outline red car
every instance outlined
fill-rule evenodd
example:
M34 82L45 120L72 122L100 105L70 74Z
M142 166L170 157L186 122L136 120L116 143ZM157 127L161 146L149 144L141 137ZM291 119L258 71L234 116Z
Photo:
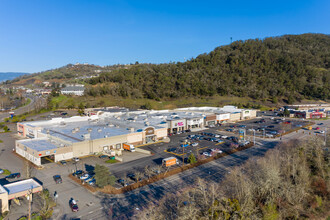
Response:
M315 130L319 130L320 128L321 127L316 127Z
M69 203L70 205L70 209L71 207L72 212L78 212L79 210L78 206L75 200L73 199L71 199Z

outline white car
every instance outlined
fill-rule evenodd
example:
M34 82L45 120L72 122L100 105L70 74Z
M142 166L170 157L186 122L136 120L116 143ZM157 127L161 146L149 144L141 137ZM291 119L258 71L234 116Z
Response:
M211 157L212 155L208 152L203 152L203 155L206 156Z
M80 179L85 180L83 179L87 179L91 176L89 174L85 174L81 176Z
M324 131L319 131L319 133L324 134L326 132Z
M71 159L74 161L77 162L79 161L79 158L75 157Z
M218 149L211 149L212 152L219 153L219 154L223 153L222 150Z
M0 169L0 174L3 174L4 172L4 170L2 169Z
M219 134L215 134L214 137L216 138L220 138L220 135Z
M222 135L221 138L223 139L227 139L229 137L225 135Z
M190 144L194 147L198 146L198 143L195 142L195 143Z

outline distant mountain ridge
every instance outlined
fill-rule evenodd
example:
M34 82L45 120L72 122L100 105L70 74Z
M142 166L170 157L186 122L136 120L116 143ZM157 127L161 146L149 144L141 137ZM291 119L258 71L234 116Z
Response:
M0 72L0 82L3 82L8 80L12 80L20 76L25 75L30 73L13 72Z

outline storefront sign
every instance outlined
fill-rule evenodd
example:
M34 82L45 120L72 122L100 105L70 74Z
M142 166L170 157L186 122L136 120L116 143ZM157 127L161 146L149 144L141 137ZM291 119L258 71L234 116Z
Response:
M154 128L150 127L145 129L146 135L153 135L154 133Z

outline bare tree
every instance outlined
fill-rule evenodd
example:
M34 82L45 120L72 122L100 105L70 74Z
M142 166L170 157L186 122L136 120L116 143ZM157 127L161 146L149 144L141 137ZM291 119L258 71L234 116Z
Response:
M148 178L148 183L150 178L153 174L153 173L149 166L146 166L144 169L144 171L146 175Z
M137 171L134 173L135 175L136 182L139 182L143 176L143 173L139 171Z

